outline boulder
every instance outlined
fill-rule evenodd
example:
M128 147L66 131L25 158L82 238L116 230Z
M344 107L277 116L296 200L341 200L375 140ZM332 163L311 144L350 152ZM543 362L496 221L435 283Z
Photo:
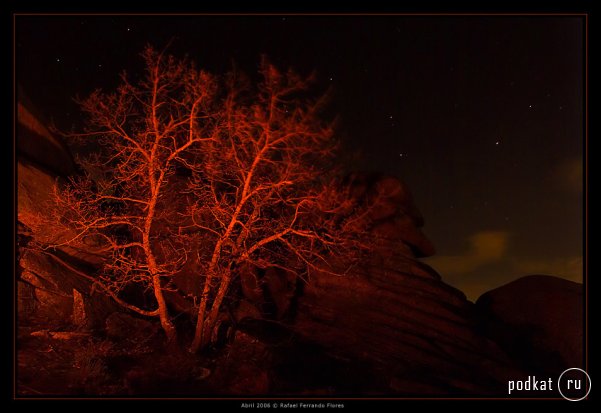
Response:
M20 261L22 269L20 277L21 283L28 285L33 289L33 305L35 309L31 315L55 323L75 322L78 326L95 328L103 324L107 315L117 310L119 306L106 296L93 291L91 279L84 273L85 269L78 267L68 255L57 252L52 253L41 250L30 249L23 252Z
M497 342L510 355L531 371L558 375L567 368L576 367L582 368L583 360L583 288L582 284L551 276L541 275L523 277L483 294L476 302L477 313L480 317L480 327L485 335Z
M32 316L35 314L38 318L62 324L71 319L73 311L73 296L64 291L57 282L56 278L41 276L32 271L27 270L22 272L20 282L33 287L33 296L30 304L34 310L26 314ZM26 296L21 299L25 300Z
M416 227L410 217L404 215L380 222L374 225L371 232L375 240L378 240L383 250L389 249L398 250L404 249L405 244L411 251L412 255L418 258L432 256L435 252L434 246L418 227Z
M412 195L406 184L396 177L388 175L376 173L353 173L344 178L342 184L349 188L349 195L353 198L359 200L366 200L371 207L369 216L371 220L376 221L394 217L402 214L410 217L416 227L422 227L424 224L424 219L414 203Z
M409 216L416 227L422 227L424 223L423 217L415 205L411 193L406 185L396 177L382 175L375 180L370 189L370 195L373 199L373 204L372 219L377 220L389 218L401 215Z
M420 228L424 226L424 219L415 204L408 188L401 180L395 177L381 174L353 173L346 177L342 182L342 186L346 188L350 198L354 200L354 204L367 206L368 210L365 216L370 240L374 245L376 253L387 257L398 254L419 257L426 257L434 254L435 250L432 244L422 232Z
M241 293L244 298L239 305L242 309L236 310L237 314L244 315L255 312L261 314L261 318L283 320L281 319L289 318L293 301L297 293L297 277L293 272L284 270L276 267L269 267L264 270L249 264L244 264L239 270L238 275L240 279ZM249 305L253 306L255 310L248 310Z
M516 364L491 340L484 337L477 331L473 316L473 306L461 292L445 284L434 276L429 276L419 264L414 265L414 272L408 262L403 271L372 268L363 272L340 277L315 273L299 299L297 318L293 328L303 339L316 343L336 356L362 363L368 362L385 374L388 385L378 391L388 394L404 395L453 394L504 394L508 377L523 374Z

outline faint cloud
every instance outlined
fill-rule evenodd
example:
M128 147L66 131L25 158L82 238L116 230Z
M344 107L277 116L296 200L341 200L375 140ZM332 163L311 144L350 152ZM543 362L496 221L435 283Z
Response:
M583 188L583 160L580 158L566 158L557 167L554 172L553 177L556 182L559 189L571 192L582 192Z
M496 262L502 260L506 254L509 235L507 231L481 231L470 236L468 250L464 253L460 255L434 257L425 261L443 275L450 275L465 274L473 271L487 264Z
M472 234L469 238L469 245L465 252L458 255L437 256L423 260L429 265L433 267L442 277L444 281L456 287L466 294L467 298L474 301L483 293L508 283L518 278L529 275L542 274L555 276L579 283L583 283L583 259L581 255L560 255L548 258L509 254L509 245L510 233L505 231L482 231Z

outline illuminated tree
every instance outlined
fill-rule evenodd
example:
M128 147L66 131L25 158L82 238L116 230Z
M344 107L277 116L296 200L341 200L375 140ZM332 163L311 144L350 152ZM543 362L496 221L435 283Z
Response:
M241 266L247 264L262 268L277 267L292 271L307 281L309 272L316 270L339 274L348 268L364 245L361 241L363 223L358 208L334 182L334 145L332 125L319 119L325 98L311 99L308 89L314 79L301 77L293 72L281 73L265 60L261 61L258 86L234 71L220 78L196 69L187 59L179 60L147 48L143 54L147 68L144 77L135 85L123 74L121 86L113 93L95 92L81 104L88 116L87 131L70 136L93 142L84 148L92 154L80 162L87 173L55 193L60 219L76 233L66 244L83 241L101 247L109 255L95 284L124 306L143 315L158 317L169 340L177 336L165 298L165 290L175 288L171 279L188 259L197 260L199 271L195 276L203 292L197 299L196 328L191 350L195 351L209 344L223 303ZM156 302L154 308L142 308L126 301L122 291L137 285L152 291ZM334 264L336 256L345 256L345 265Z
M61 219L77 234L64 244L85 239L90 243L102 246L109 257L96 284L127 308L147 316L158 316L169 341L177 336L170 317L163 292L171 277L186 258L185 240L175 232L172 220L176 212L172 200L168 196L168 189L178 166L185 162L184 157L189 150L203 141L214 139L210 125L214 116L215 79L203 71L196 71L187 60L177 61L148 48L142 53L146 64L146 73L138 85L133 85L123 73L121 86L113 93L95 92L80 104L88 117L86 132L69 136L76 139L90 141L85 148L92 153L80 162L86 172L85 177L74 179L62 190L57 189L56 198ZM151 289L156 300L156 308L150 310L137 307L119 298L119 293L133 283ZM207 127L200 128L200 118Z
M239 268L245 263L261 268L279 267L302 276L314 270L338 273L340 269L329 264L332 257L343 255L350 264L361 248L359 220L345 218L352 209L352 202L333 184L334 139L332 125L319 120L325 98L311 99L306 95L313 78L303 78L291 71L282 73L264 60L260 66L261 81L255 89L233 74L228 77L226 95L221 113L218 138L200 145L191 188L197 201L192 207L190 214L209 248L203 251L203 291L198 311L196 333L192 347L193 351L208 344L224 298Z

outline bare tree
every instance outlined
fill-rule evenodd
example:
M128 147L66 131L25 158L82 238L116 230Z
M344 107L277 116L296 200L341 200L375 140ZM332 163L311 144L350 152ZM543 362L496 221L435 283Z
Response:
M348 265L365 244L361 242L358 214L348 218L355 207L334 182L336 168L333 162L336 148L332 124L321 121L320 113L326 100L324 96L312 100L307 93L313 77L304 78L291 71L282 73L264 59L260 67L261 81L255 89L242 79L230 74L222 113L220 138L199 145L201 161L195 163L192 190L197 201L193 206L190 214L210 248L202 250L203 286L192 352L208 344L222 304L234 277L236 268L249 263L261 268L280 267L301 275L315 269L339 274L341 269L329 262L337 256L344 256Z
M314 77L304 78L291 71L282 73L264 59L260 66L260 79L255 87L248 78L233 71L219 78L197 69L187 59L179 60L147 48L143 54L147 68L144 76L135 86L124 73L121 86L113 93L95 92L81 104L89 119L87 130L71 137L94 142L86 147L91 154L81 162L87 174L55 192L61 218L76 234L64 244L84 241L102 247L109 255L95 284L125 307L146 316L158 316L169 341L177 336L164 295L166 289L175 288L171 280L189 256L198 261L197 279L203 293L198 298L196 328L191 350L195 352L209 343L224 300L241 265L250 264L263 268L275 266L292 271L305 279L311 269L341 274L365 246L360 237L365 223L355 204L333 183L335 144L332 124L320 121L325 97L312 99L309 90ZM144 308L125 301L121 292L133 284L152 290L156 303L154 308ZM336 256L344 256L346 264L342 266L332 263Z
M121 86L113 93L93 92L89 98L80 102L83 110L88 114L87 131L69 136L78 139L92 141L85 148L92 153L80 162L87 174L81 178L74 179L64 189L55 191L61 217L77 234L64 244L73 243L84 238L89 242L102 245L109 255L97 284L125 307L146 316L158 316L169 340L176 338L176 331L170 318L163 291L169 280L186 258L185 241L172 231L173 226L170 220L175 208L166 201L167 189L179 164L185 163L184 156L193 146L215 138L216 128L199 128L199 119L209 126L214 115L215 79L205 72L195 70L192 64L186 60L179 61L147 47L143 54L147 70L139 84L133 85L123 73ZM120 291L131 284L139 284L152 290L156 301L156 309L142 309L119 298Z

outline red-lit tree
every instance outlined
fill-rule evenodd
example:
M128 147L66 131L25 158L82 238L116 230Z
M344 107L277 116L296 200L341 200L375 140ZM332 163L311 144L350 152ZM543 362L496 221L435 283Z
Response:
M333 165L334 145L332 125L321 121L319 114L325 99L311 99L307 91L313 78L303 78L291 71L281 73L263 59L260 68L260 80L256 87L245 77L234 72L219 78L197 69L187 60L179 60L147 48L143 54L147 68L141 81L134 85L123 74L121 86L113 93L95 92L81 104L89 118L87 130L72 137L94 141L86 148L93 153L82 162L86 174L55 193L60 219L76 233L66 244L84 241L102 247L109 255L95 284L124 306L143 315L159 317L168 339L174 339L176 334L163 292L174 285L169 281L189 256L199 261L197 279L203 293L198 298L196 328L191 350L196 351L209 343L224 300L241 265L250 264L264 268L274 266L293 271L301 277L316 269L339 274L347 268L362 248L361 235L364 224L355 204L333 184ZM139 285L152 291L156 300L155 308L141 308L124 300L123 288ZM346 266L332 265L330 258L344 255Z
M163 295L170 278L185 259L187 254L183 238L173 231L173 220L176 210L168 194L168 189L178 165L185 163L184 158L189 150L203 141L215 139L217 130L210 126L215 118L216 84L214 78L205 72L195 70L188 60L179 61L147 47L143 54L147 72L136 86L123 74L121 84L115 93L95 92L80 104L88 119L86 132L70 135L74 139L90 141L85 148L92 153L81 161L86 176L72 180L64 189L55 191L61 219L77 234L65 244L78 242L84 239L104 248L109 257L96 284L127 308L147 316L158 316L169 341L177 336ZM126 302L118 294L133 283L151 289L156 300L156 309L143 309Z
M203 250L202 265L203 286L192 351L208 344L222 304L238 268L247 263L262 268L277 266L300 275L308 273L310 269L339 273L340 269L330 265L329 258L344 254L349 264L361 249L359 219L349 219L352 201L335 187L333 157L335 148L332 125L319 119L326 98L312 99L306 95L313 78L303 78L291 71L282 73L264 60L260 67L261 80L255 89L233 74L229 75L219 126L219 139L204 142L195 150L200 151L193 168L194 178L191 188L197 201L193 206L190 214L209 248Z

